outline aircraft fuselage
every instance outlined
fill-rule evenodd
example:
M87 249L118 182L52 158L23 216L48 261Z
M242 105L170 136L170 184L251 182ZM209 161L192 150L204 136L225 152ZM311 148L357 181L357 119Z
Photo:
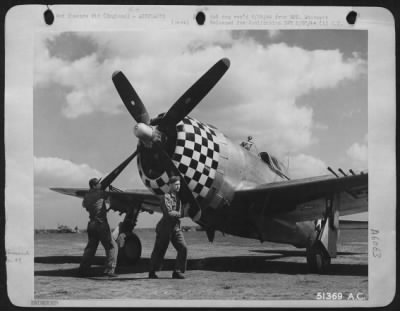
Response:
M176 127L176 139L171 157L174 163L184 178L195 198L203 210L211 209L216 210L225 209L231 205L235 191L253 187L260 184L284 180L255 154L236 144L214 127L198 121L190 117L185 117ZM158 161L153 159L151 165L146 164L146 153L141 153L137 159L139 174L145 186L158 195L162 195L168 191L168 175L166 171L154 169Z

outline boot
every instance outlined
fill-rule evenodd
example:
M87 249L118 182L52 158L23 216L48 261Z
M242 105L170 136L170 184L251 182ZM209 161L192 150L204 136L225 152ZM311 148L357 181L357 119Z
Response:
M149 274L149 279L158 279L158 277L154 271L150 271Z
M174 271L172 275L172 278L175 279L185 279L184 275L181 273L177 271Z

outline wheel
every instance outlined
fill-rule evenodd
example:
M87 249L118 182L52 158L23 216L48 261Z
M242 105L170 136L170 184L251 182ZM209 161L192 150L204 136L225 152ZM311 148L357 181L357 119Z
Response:
M124 265L133 265L139 260L141 256L142 248L141 242L138 236L134 233L128 233L125 239L125 242L123 247L119 248L118 257L118 264L119 266Z
M318 273L322 274L327 272L329 268L331 261L331 259L327 252L319 242L317 240L317 242L313 244L310 248L307 249L307 262L311 272Z

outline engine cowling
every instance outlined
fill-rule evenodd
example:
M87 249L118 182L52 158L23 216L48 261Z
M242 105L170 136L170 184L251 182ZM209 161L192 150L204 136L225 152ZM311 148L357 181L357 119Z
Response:
M220 156L220 146L215 128L200 122L190 117L186 117L176 125L176 136L175 147L171 156L174 163L184 178L195 199L201 204L206 200L216 180ZM139 174L145 186L157 195L162 195L169 191L168 182L169 177L159 161L158 160L158 155L153 153L151 154L145 151L138 155L137 161Z

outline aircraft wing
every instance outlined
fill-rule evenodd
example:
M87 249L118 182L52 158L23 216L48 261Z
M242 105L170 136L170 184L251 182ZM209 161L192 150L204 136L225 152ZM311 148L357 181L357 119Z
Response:
M59 193L72 196L83 198L84 196L88 191L88 189L86 188L51 188L49 189Z
M336 177L330 175L317 177L271 183L258 186L254 188L240 190L235 192L235 199L240 204L251 204L253 201L259 208L263 208L265 213L273 217L299 222L300 221L313 220L319 218L324 214L326 205L326 198L335 193L340 193L340 215L348 215L368 211L368 174L366 174Z
M113 187L111 187L111 191L106 191L109 198L110 206L111 209L121 212L125 212L125 207L131 204L141 204L141 209L151 213L154 211L160 212L160 198L148 190L144 189L129 190L123 191ZM89 189L87 188L51 188L51 190L58 192L62 194L83 198Z

